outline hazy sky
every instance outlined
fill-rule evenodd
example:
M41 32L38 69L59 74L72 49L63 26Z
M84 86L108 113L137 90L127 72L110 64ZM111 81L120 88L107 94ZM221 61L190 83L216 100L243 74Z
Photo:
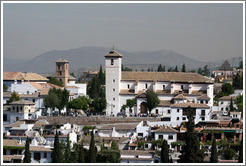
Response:
M85 46L97 46L110 47L114 44L117 49L122 49L126 51L135 51L172 50L189 57L203 61L209 61L234 57L243 56L243 4L176 4L82 4L5 4L3 6L3 45L4 57L29 59L51 50L63 50Z

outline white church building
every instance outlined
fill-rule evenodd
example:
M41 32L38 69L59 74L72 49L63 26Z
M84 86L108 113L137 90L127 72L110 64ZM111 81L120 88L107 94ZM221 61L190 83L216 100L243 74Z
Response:
M111 50L108 54L105 55L106 83L106 99L107 101L106 116L117 116L118 113L122 111L121 107L125 104L128 99L136 99L136 104L130 113L128 108L126 111L126 116L135 115L147 114L146 99L146 90L151 90L157 93L160 101L159 105L150 112L154 114L163 117L165 121L171 121L179 124L182 122L187 120L187 115L186 110L188 106L196 110L196 117L195 122L210 120L211 109L213 105L213 81L203 76L196 73L172 72L137 72L129 71L131 72L121 71L122 61L122 55L115 50Z

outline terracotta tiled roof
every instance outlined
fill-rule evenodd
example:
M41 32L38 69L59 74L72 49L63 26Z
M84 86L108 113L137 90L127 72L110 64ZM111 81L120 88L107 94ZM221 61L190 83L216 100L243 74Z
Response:
M170 106L171 104L170 105L170 100L160 100L159 106Z
M122 150L120 151L121 155L129 155L140 156L138 155L145 156L151 156L155 154L155 151L145 150L146 151L135 150L137 151L133 150Z
M205 94L200 96L196 99L201 100L210 100L210 97L209 97Z
M38 146L30 146L30 151L34 151L45 152L52 152L51 148L50 147Z
M154 131L155 132L168 133L178 133L178 131L172 128L168 127L162 127Z
M185 100L187 98L182 94L180 94L174 97L173 98L173 99L180 100Z
M142 93L140 94L139 94L135 97L138 98L146 98L146 93Z
M178 107L187 108L189 106L192 108L211 108L209 106L205 104L193 103L179 103L171 105L171 107Z
M135 94L134 91L135 90L130 90L124 89L126 90L122 90L121 89L120 94Z
M241 115L241 112L230 112L230 115Z
M27 100L18 100L20 101L16 101L9 103L12 105L35 105L35 103Z
M16 93L18 94L20 98L37 98L39 95L39 93L27 94L22 94ZM3 92L3 97L6 98L10 98L12 93L13 92Z
M238 96L224 96L218 99L219 100L230 101L232 97L232 100L236 100L236 97Z
M55 62L62 63L68 63L70 61L65 60L67 59L61 58Z
M157 90L156 93L160 95L165 94L170 94L172 92L169 90L164 90L166 91L162 90Z
M43 120L39 120L34 124L33 128L40 128L45 125L50 123L47 122L49 121Z
M14 159L18 159L23 160L24 156L25 155L3 155L3 161L10 161Z
M122 80L148 80L155 81L153 80L159 81L178 82L198 83L214 83L211 80L203 76L196 73L192 73L174 72L124 72L126 71L122 72Z
M20 143L19 141L10 139L3 139L3 146L16 146L23 147L26 145L22 142Z
M75 80L76 82L76 78L70 75L69 74L68 80Z
M25 124L25 121L17 121L17 122L10 124L7 126L5 127L20 127L21 124Z
M117 124L107 125L100 128L97 130L112 130L113 128L114 126L115 128L115 130L135 130L135 129L137 125L138 124L127 124L121 123L123 124Z
M197 91L193 90L191 93L191 95L201 95L205 94L205 91Z
M3 92L3 96L4 98L8 98L9 97L10 99L12 92Z
M48 81L48 79L36 73L29 73L13 72L3 72L3 80L18 80L33 81Z
M43 88L44 87L40 84L35 82L28 82L28 83L38 90L42 90Z
M122 55L121 54L114 50L112 50L107 54L105 54L105 57L120 57L121 59Z

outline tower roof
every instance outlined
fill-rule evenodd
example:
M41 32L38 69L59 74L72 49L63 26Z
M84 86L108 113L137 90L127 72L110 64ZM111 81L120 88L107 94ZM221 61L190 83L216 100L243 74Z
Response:
M227 60L220 66L219 70L230 71L232 70L232 68L229 62Z
M105 57L113 57L122 58L122 55L113 49L107 54L105 54Z
M70 62L64 59L65 58L60 58L60 59L55 62L58 63L67 63Z

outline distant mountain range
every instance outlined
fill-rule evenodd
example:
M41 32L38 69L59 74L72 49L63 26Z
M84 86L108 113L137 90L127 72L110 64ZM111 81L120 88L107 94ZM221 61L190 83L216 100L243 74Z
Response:
M111 48L99 47L81 47L73 49L65 50L55 50L47 52L27 61L23 61L5 58L3 58L3 65L4 71L18 71L25 72L48 73L55 73L55 61L60 58L64 58L69 61L70 71L80 71L93 69L97 70L100 65L104 66L105 60L103 56L111 50ZM215 69L219 67L225 60L225 59L219 61L203 62L192 59L180 54L170 50L149 51L129 52L122 50L116 50L123 55L123 65L131 68L140 70L143 68L150 67L156 68L160 64L165 65L166 69L170 67L174 67L177 65L180 69L183 63L185 63L187 70L195 70L206 65L210 65L210 69ZM234 59L234 65L238 67L239 61L239 57ZM229 59L228 60L232 66L233 63L233 58Z

